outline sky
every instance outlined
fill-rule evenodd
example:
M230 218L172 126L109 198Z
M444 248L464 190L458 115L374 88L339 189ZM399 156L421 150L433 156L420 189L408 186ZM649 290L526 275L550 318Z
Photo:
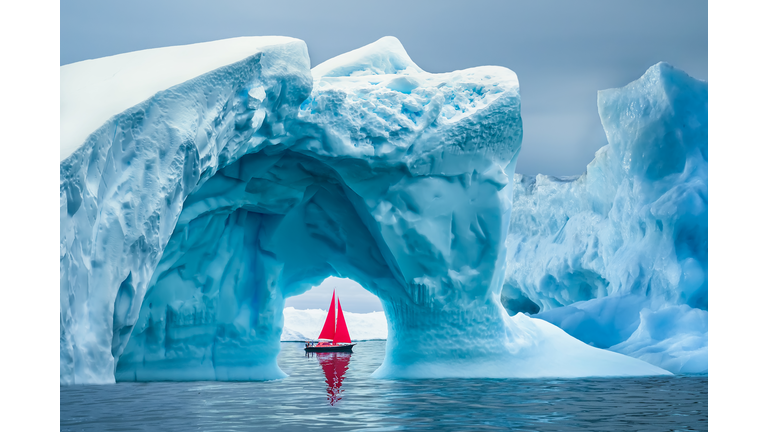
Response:
M600 0L555 0L523 1L504 0L444 1L298 0L274 1L234 0L133 0L129 2L70 0L60 3L60 64L64 64L137 50L242 36L279 35L296 37L306 42L313 65L388 35L398 37L414 61L429 72L444 72L484 65L500 65L517 72L521 88L523 124L523 144L516 171L526 174L581 175L597 150L607 143L597 112L597 90L624 86L642 75L648 67L663 60L699 79L708 80L708 2L700 0L628 1Z
M332 297L334 289L345 312L366 313L383 310L380 300L374 295L366 290L356 282L349 279L334 277L328 277L321 284L298 296L290 297L286 300L285 307L293 307L296 309L319 309L328 310Z
M517 72L521 88L523 127L523 144L516 171L525 174L578 175L584 172L595 151L607 143L597 111L597 90L624 86L642 75L648 67L663 60L699 79L708 80L708 13L706 0L651 0L635 1L589 0L574 1L562 0L519 1L507 0L441 1L291 0L281 1L219 0L215 2L198 0L134 0L127 2L70 0L60 3L60 65L138 50L242 36L275 35L292 36L306 41L313 65L391 34L400 40L414 61L428 72L444 72L484 65L500 65ZM332 278L303 295L288 300L287 306L302 308L327 307L334 285L344 291L344 308L356 313L382 309L379 300L352 281Z

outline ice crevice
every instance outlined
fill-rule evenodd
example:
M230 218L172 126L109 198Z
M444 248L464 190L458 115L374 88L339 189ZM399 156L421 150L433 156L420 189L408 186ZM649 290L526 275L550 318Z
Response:
M284 377L277 365L284 299L304 292L329 276L350 277L381 299L389 327L385 359L375 375L383 378L462 377L619 376L665 374L664 369L625 355L589 346L547 321L508 312L510 295L524 296L542 311L563 300L533 295L524 279L515 293L504 294L513 283L510 242L516 210L507 173L513 173L523 134L517 75L502 67L482 67L442 74L426 73L413 63L397 39L388 37L310 69L305 43L291 38L249 38L250 54L159 90L142 102L126 107L87 135L82 144L61 161L60 383L109 383L118 380L257 380ZM651 339L635 332L616 349L664 366L676 362L651 356ZM613 292L613 279L599 270L581 272L585 287L603 279L603 291L588 288L579 300ZM657 308L644 311L636 328L653 330L654 323L664 321ZM692 263L689 268L686 299L698 297ZM94 60L90 67L111 67Z

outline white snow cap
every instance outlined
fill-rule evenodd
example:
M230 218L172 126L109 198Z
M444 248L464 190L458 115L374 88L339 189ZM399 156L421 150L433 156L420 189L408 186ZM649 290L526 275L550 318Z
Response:
M264 47L301 41L290 37L272 36L257 37L241 37L209 42L136 51L92 60L88 60L61 66L60 139L60 160L67 158L83 144L89 135L112 117L164 90L219 68L241 60L260 52Z
M372 75L425 73L411 59L403 46L397 38L392 36L386 36L370 44L330 59L316 66L312 70L313 78L328 77L359 76Z

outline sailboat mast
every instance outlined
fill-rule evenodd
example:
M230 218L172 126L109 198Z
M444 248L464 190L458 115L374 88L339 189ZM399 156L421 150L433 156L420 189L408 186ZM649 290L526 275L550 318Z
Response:
M333 340L336 335L336 315L335 311L336 301L335 290L334 290L332 299L327 316L325 322L318 339Z
M342 309L340 304L340 300L337 299L338 309L338 319L337 323L336 332L333 340L334 344L341 343L351 343L351 340L344 317Z

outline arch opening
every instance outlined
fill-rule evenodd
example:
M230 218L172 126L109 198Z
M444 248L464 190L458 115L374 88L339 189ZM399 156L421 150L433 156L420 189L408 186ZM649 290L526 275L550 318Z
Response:
M204 379L229 380L268 379L283 376L276 364L285 298L303 293L329 276L354 278L369 291L386 302L402 296L402 276L389 265L382 239L377 239L351 201L359 198L343 182L333 168L318 160L290 151L273 154L265 152L245 156L214 175L186 199L177 224L152 278L130 338L114 348L118 359L115 374L117 380ZM127 330L116 325L112 332L123 333Z
M498 361L511 353L503 342L508 330L498 298L503 267L499 266L505 217L497 183L479 175L447 177L414 177L405 171L380 173L345 161L328 162L296 151L273 148L244 156L220 170L186 197L177 223L152 276L132 329L116 325L112 330L115 334L132 333L114 348L116 381L191 380L248 380L275 379L286 375L277 367L285 299L303 293L329 277L352 278L380 300L387 322L387 349L379 375L393 377L462 375L467 372L456 368L456 361L469 364L476 358L492 358L497 372L507 368ZM385 175L392 201L400 214L423 212L419 219L388 217L377 203L366 202L356 191L381 181ZM487 206L468 205L479 197L489 201ZM428 211L420 200L430 199ZM350 185L350 171L356 175Z
M387 339L387 322L382 303L378 297L368 291L361 285L352 279L342 278L331 276L302 294L286 298L285 307L283 311L284 322L281 337L281 342L301 342L317 338L324 324L334 291L341 304L350 335L353 342Z
M340 299L344 299L343 306L344 312L360 313L383 312L383 307L379 298L367 290L360 284L352 279L333 276L329 276L319 284L313 286L308 290L303 293L294 296L286 297L285 307L292 307L299 310L326 308L334 291Z

